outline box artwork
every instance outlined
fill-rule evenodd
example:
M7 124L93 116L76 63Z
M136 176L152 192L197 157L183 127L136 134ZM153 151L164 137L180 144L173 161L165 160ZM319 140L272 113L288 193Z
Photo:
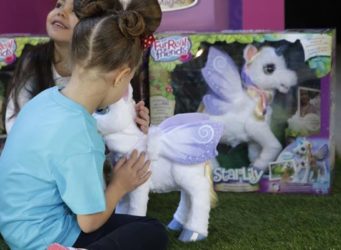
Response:
M156 124L177 113L202 112L209 114L210 118L224 124L224 133L218 147L219 156L212 161L215 186L216 190L240 192L244 191L286 193L296 192L305 193L325 194L330 192L334 153L334 147L332 137L332 114L333 110L332 93L334 38L334 30L305 30L276 33L255 32L241 33L165 34L159 34L150 51L149 70L151 123Z

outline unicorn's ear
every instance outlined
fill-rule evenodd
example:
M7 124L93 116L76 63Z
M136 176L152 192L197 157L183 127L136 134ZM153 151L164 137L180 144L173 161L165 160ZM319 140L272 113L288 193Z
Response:
M247 45L245 49L244 50L244 51L243 55L246 62L247 63L251 62L255 56L258 52L258 50L254 45L248 44L250 45Z

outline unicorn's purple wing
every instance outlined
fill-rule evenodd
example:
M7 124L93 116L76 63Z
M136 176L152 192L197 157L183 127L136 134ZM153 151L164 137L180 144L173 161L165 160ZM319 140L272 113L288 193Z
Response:
M205 121L210 119L208 115L203 113L185 113L181 114L178 114L167 119L158 125L159 129L166 131L169 129L173 129L175 127L182 125L194 123L197 121Z
M238 99L243 93L240 75L237 67L232 59L228 54L217 49L212 46L209 50L207 61L205 67L201 71L204 78L208 85L210 90L208 94L204 96L203 101L206 109L208 113L216 114L220 114L224 113L229 109L236 99Z
M318 149L318 151L313 155L318 159L316 160L321 160L325 159L328 155L329 151L328 147L325 143L323 146Z
M223 131L223 125L219 123L207 119L207 116L203 116L191 113L176 115L167 119L164 123L157 127L151 127L148 134L148 152L152 159L161 156L169 160L179 163L188 165L201 163L213 158L218 154L216 148Z
M231 106L224 100L220 98L216 95L210 91L208 91L210 92L203 97L203 102L205 106L205 111L209 114L215 115L219 115L223 114L227 112Z

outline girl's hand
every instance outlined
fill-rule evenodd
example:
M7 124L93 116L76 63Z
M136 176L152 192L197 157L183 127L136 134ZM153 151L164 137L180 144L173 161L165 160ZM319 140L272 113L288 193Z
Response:
M145 159L145 153L141 153L139 156L137 151L135 149L131 155L129 159L122 159L118 161L113 170L113 175L111 181L109 185L114 185L121 191L125 193L129 192L133 190L148 180L151 175L150 167L150 161Z
M97 213L91 214L77 214L77 220L79 225L82 231L86 233L91 233L103 226L104 224L112 214L115 207L123 196L145 182L151 176L151 172L149 169L150 162L145 160L145 156L142 152L139 156L136 150L134 150L129 158L130 159L120 159L113 169L113 173L110 182L105 191L106 207L105 211Z
M145 105L144 101L139 101L135 106L137 116L135 119L135 121L138 125L143 133L147 134L148 133L149 123L150 123L149 110Z

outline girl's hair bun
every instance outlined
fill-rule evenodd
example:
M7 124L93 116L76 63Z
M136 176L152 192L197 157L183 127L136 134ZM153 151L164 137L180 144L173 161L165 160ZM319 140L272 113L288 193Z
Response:
M136 11L137 12L143 17L145 25L144 34L145 35L150 35L154 33L159 26L161 21L162 13L160 5L158 1L159 0L130 0L128 2L126 10Z
M81 19L89 17L95 17L107 14L107 10L112 9L114 4L114 1L106 0L74 0L74 11L76 15L79 19Z
M124 11L119 11L117 12L118 20L118 26L122 34L127 38L133 38L141 36L145 31L145 27L146 25L143 16L136 11L132 10L122 10Z

